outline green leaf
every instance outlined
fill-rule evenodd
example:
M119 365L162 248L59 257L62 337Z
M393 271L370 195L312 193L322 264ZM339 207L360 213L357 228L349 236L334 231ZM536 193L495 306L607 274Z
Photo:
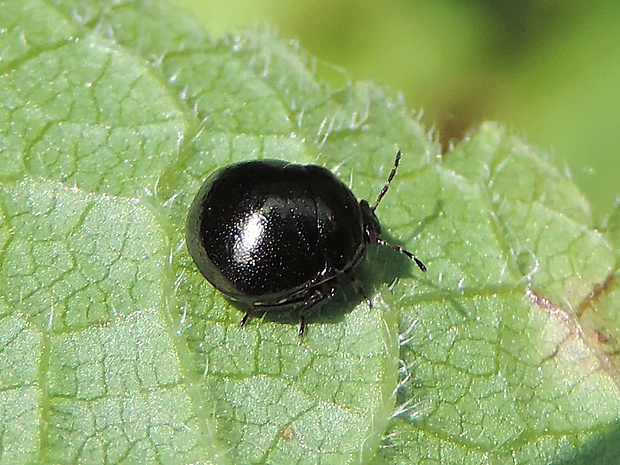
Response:
M248 31L214 39L182 13L161 2L27 1L0 3L0 416L0 464L39 463L486 463L614 462L620 402L617 373L618 326L616 270L619 215L614 211L603 234L596 230L585 199L548 158L496 124L486 124L446 155L396 95L371 83L355 82L330 88L325 82L347 82L347 78L266 31ZM244 159L277 158L326 166L351 185L357 197L374 200L384 183L398 148L404 155L401 168L378 212L387 235L414 252L429 266L425 276L394 252L372 246L358 275L374 289L372 309L348 290L311 318L306 337L298 340L295 316L283 322L271 315L238 327L242 314L203 280L186 251L183 235L186 209L205 178L219 166Z

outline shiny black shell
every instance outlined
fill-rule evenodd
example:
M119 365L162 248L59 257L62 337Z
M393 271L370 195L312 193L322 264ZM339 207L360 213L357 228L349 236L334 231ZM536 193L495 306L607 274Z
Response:
M232 299L254 308L261 307L267 310L317 302L334 294L336 278L357 265L363 258L370 234L380 235L379 223L366 201L359 202L347 186L329 171L321 166L294 164L278 160L257 160L230 165L215 172L203 184L191 205L187 220L186 237L189 252L203 276L217 289Z

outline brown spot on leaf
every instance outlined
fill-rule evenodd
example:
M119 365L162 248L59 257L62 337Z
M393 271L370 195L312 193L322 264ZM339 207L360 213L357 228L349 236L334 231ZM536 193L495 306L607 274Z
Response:
M577 314L582 325L584 332L597 340L604 352L612 358L612 363L617 364L615 360L620 352L620 334L615 321L605 311L606 307L614 304L604 301L614 287L615 283L615 276L611 275L606 281L599 285L595 286L594 290L590 293L578 307Z
M293 429L289 426L287 426L281 433L281 438L286 441L290 440L293 437L294 433Z
M595 290L589 298L591 310L589 310L582 304L578 310L582 313L577 314L571 309L562 308L531 289L527 291L527 296L532 304L546 311L564 327L565 334L557 341L559 345L556 350L551 353L548 358L554 358L560 356L572 363L578 363L588 367L591 373L602 369L615 379L616 384L620 385L620 376L617 369L614 354L618 352L616 345L619 338L611 338L609 331L610 326L595 310L592 304L600 297L609 284L604 284ZM590 357L578 347L584 344L591 352ZM551 334L556 334L560 328L556 328ZM609 347L609 343L613 343L614 348Z

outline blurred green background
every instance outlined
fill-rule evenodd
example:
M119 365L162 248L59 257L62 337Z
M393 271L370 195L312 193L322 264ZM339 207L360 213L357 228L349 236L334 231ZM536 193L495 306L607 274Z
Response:
M502 0L383 0L317 0L313 1L245 0L224 2L212 0L181 0L216 37L232 29L267 25L283 38L298 39L303 47L318 58L347 69L354 79L372 79L402 92L409 107L423 113L426 126L434 127L445 149L482 120L495 120L507 125L522 135L530 142L553 154L560 166L564 166L591 201L595 214L602 220L617 199L620 164L617 156L620 140L620 1Z

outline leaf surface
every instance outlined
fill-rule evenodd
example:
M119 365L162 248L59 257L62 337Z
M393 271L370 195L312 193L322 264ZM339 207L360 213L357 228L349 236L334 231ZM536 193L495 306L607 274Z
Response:
M386 463L545 463L563 461L613 463L619 407L617 368L618 325L616 271L619 215L614 211L604 232L598 232L586 201L551 159L495 123L486 123L447 155L394 94L372 83L354 82L266 31L249 31L214 39L182 13L161 2L27 1L0 3L0 456L0 463ZM185 249L184 232L187 208L204 179L219 166L246 159L277 158L326 166L352 187L355 195L373 202L384 184L397 150L403 151L403 164L378 210L386 236L416 253L429 267L424 275L396 252L372 245L357 274L372 291L372 308L348 289L311 317L306 337L298 340L295 317L268 316L238 327L242 314L203 280Z

